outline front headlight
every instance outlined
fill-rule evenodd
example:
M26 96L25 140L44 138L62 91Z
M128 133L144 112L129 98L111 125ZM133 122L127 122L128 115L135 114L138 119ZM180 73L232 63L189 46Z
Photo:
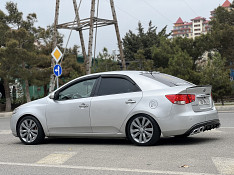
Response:
M19 108L20 107L16 108L15 108L12 113L12 114L16 114L18 112Z

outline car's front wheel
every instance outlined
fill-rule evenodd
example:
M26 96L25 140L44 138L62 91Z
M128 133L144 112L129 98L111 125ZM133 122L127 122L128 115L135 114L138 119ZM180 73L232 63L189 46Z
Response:
M42 127L38 120L31 116L26 116L20 121L18 126L17 128L17 132L20 139L24 144L31 145L41 143L44 139L45 135Z
M149 116L145 115L139 115L130 119L130 120L127 126L127 135L128 137L134 144L143 146L147 146L154 145L160 138L161 132L159 127L155 120Z

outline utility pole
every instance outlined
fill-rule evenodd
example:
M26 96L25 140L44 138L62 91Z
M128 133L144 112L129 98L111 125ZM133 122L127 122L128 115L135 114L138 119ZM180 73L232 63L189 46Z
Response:
M113 19L115 22L114 24L117 38L119 50L120 52L120 56L122 63L123 70L126 70L126 65L123 51L122 42L120 36L119 28L118 25L117 18L114 5L114 1L112 0L110 0L110 2L112 13Z
M88 52L88 63L86 65L86 74L90 74L91 73L92 61L92 53L93 37L93 33L94 21L95 5L95 0L92 0L91 5L90 18L90 22L89 37Z
M79 14L79 8L77 8L77 5L76 0L73 0L73 4L75 12L76 18L75 17L76 20L71 22L67 22L62 24L58 24L58 9L57 5L59 5L59 0L56 0L56 12L55 20L56 28L59 29L66 29L75 30L79 32L80 39L82 50L84 60L86 69L86 74L90 74L91 73L92 63L92 59L93 39L93 33L94 25L97 27L102 27L110 25L115 25L115 29L117 38L118 45L120 53L120 57L122 64L123 71L124 70L126 70L126 66L125 61L123 50L122 43L119 30L118 23L113 0L110 0L110 4L112 12L113 19L111 20L99 18L94 16L95 12L96 0L91 0L91 3L90 18L80 19ZM89 31L88 55L86 52L83 34L82 30L89 30Z
M57 27L58 23L59 9L60 0L56 0L55 16L54 23L53 43L52 47L53 46L52 50L56 47L57 43ZM53 92L55 87L55 78L54 74L51 74L50 79L49 89L49 93ZM55 65L55 61L52 57L51 59L51 67L53 68Z
M88 64L85 46L83 34L82 30L79 30L80 42L81 42L82 52L85 64L86 65ZM78 27L81 27L80 23L80 19L77 6L76 0L73 0L73 4L76 17L76 22ZM87 70L86 73L87 75Z

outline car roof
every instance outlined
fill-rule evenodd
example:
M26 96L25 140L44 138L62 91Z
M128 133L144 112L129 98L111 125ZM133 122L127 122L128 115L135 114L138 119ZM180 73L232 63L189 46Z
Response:
M160 73L158 72L140 71L133 71L129 70L127 71L123 70L125 71L115 71L103 72L91 74L80 77L78 79L82 78L86 78L97 75L124 75L129 77L143 90L148 90L159 89L163 87L164 88L165 88L169 87L159 82L144 76L141 75L145 74Z
M155 73L159 73L161 72L157 72L153 71L155 72L143 71L128 70L124 70L122 71L113 71L103 72L95 73L83 76L84 77L94 75L107 75L105 74L110 75L124 75L133 76L145 74Z

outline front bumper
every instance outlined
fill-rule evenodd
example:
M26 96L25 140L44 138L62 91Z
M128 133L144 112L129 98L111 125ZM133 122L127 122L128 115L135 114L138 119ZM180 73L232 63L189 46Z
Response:
M16 126L17 124L17 118L18 118L17 114L13 114L11 117L10 122L10 126L12 133L16 138L17 136Z

